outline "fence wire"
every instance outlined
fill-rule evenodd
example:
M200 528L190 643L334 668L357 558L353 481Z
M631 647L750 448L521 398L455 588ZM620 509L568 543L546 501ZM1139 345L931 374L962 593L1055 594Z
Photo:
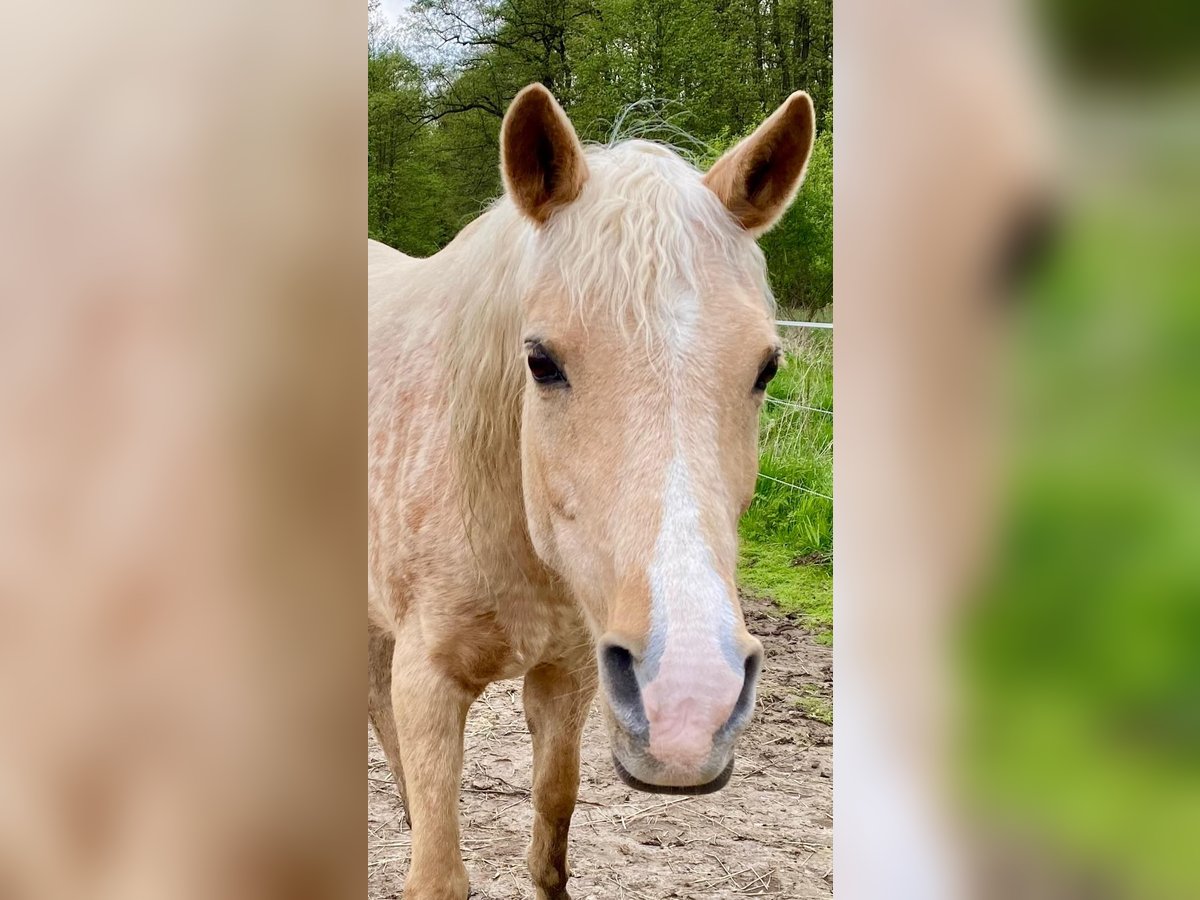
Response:
M805 486L771 476L760 471L759 477L780 485L834 502L832 496ZM767 402L783 407L803 411L832 416L834 411L791 401L767 396ZM832 323L811 322L791 320L775 320L775 325L785 327L806 328L832 331Z
M833 326L832 323L806 322L802 321L782 320L776 320L775 324L782 326L793 327L801 327L819 329L825 329L832 330Z
M832 502L833 498L831 496L803 486L799 485L759 472L759 477L766 479L775 483L826 499Z

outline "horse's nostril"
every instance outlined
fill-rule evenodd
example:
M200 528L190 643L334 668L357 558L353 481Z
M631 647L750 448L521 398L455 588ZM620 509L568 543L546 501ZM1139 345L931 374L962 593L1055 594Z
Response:
M744 664L744 678L740 694L724 730L737 732L744 728L752 717L755 700L755 692L756 684L761 668L763 655L761 648L757 647L747 655Z
M640 692L635 672L633 655L627 648L618 645L610 644L602 649L602 662L610 696L612 700L623 705L632 707L640 704Z
M610 707L625 729L632 734L645 734L648 725L636 671L636 661L631 651L622 645L614 643L606 643L601 646L599 654L602 677L608 695Z
M761 667L763 654L761 648L757 648L747 655L744 666L744 678L745 684L754 685L758 677Z

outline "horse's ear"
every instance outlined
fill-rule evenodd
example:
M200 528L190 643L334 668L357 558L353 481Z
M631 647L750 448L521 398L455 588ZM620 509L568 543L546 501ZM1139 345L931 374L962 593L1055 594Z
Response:
M815 121L812 101L805 92L795 92L752 134L722 156L704 176L704 181L745 229L757 236L767 231L787 209L802 181L814 141Z
M544 223L555 209L572 201L579 195L588 175L582 146L569 120L550 92L541 83L534 83L520 91L507 110L501 129L501 167L506 189L519 209L538 224Z

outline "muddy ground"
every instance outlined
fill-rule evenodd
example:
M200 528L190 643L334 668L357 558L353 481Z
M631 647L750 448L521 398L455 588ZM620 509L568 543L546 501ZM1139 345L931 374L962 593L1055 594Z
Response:
M681 900L765 896L803 900L832 897L832 729L826 722L832 701L832 655L799 622L785 617L765 601L744 600L749 630L764 642L766 656L754 722L741 741L735 771L729 786L717 794L699 797L658 796L631 791L615 778L602 722L594 705L584 736L580 799L572 826L570 891L574 900ZM473 707L468 722L461 808L464 855L472 883L471 900L532 900L534 895L524 862L532 818L529 796L531 751L520 702L520 681L495 683ZM410 844L400 801L381 750L369 732L368 751L369 899L384 900L401 897Z

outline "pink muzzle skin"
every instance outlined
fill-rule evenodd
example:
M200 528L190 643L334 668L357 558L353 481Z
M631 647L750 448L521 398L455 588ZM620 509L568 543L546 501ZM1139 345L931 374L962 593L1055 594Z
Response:
M742 693L744 678L743 673L733 671L721 656L684 667L660 668L654 680L642 686L642 697L649 730L648 750L652 756L667 768L679 771L692 771L704 768L711 756L715 737L728 723Z

